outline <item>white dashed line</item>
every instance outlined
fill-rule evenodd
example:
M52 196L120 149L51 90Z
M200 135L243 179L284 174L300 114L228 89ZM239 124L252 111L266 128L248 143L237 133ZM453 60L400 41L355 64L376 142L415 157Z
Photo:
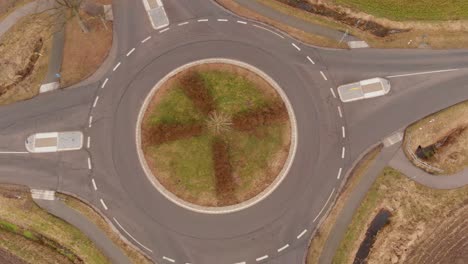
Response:
M264 256L257 258L256 261L259 262L268 258L269 256L268 255L264 255Z
M247 22L238 20L237 23L242 24L247 24Z
M307 229L304 229L297 237L297 239L300 239L306 232L307 234Z
M108 210L108 208L103 199L100 199L100 201L102 205L105 210Z
M89 118L88 125L90 129L92 126L93 116L90 116Z
M95 108L99 100L99 96L98 95L95 99L93 104L93 108Z
M308 55L307 58L311 63L315 65L315 63Z
M289 244L287 244L282 247L278 249L277 248L277 252L281 252L288 248L289 246Z
M170 262L175 263L175 260L168 257L163 256L163 259Z
M330 88L330 90L334 98L337 98L333 88Z
M324 79L324 80L328 80L324 73L322 72L324 71L320 71L321 74Z
M148 37L142 40L141 43L144 43L150 39L151 39L151 36L148 36Z
M127 57L131 55L135 50L135 48L132 48L126 55Z
M87 147L89 150L90 147L91 139L89 135L87 138Z
M96 192L97 190L97 186L93 177L92 182L93 188Z
M299 51L301 51L301 50L295 43L291 43L291 45Z
M123 227L114 216L113 218L114 222L126 233L129 237L142 247L148 251L152 253L153 251L142 244L137 240L124 228Z
M159 31L159 33L163 33L169 30L171 28L166 28L164 29Z
M109 79L107 78L106 78L101 86L101 89L104 88L107 83Z
M345 147L342 147L342 151L341 158L344 159L345 155Z
M260 29L264 30L276 35L277 36L283 39L284 39L284 36L283 36L276 32L267 28L254 24L253 26Z
M178 26L181 26L189 24L189 22L181 22L183 23L179 23Z
M339 168L338 175L337 174L337 179L340 179L342 171L342 168Z
M116 71L121 64L121 62L118 62L113 69L113 71Z
M342 137L345 138L346 137L345 128L346 127L342 126Z
M338 108L338 112L341 119L343 117L341 107L340 106L336 107Z
M196 21L200 22L206 22L209 20L207 19L200 19Z
M330 200L332 196L335 191L335 189L334 187L328 198L326 202L318 214L314 219L313 222L315 222L321 214L326 207Z
M89 156L87 159L88 167L88 169L91 170L92 168L91 160Z
M222 22L226 22L229 20L227 19L217 19L217 21Z

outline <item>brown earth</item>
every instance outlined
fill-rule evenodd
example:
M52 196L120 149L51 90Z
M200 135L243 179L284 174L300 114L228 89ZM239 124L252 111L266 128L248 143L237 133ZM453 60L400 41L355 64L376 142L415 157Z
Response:
M234 192L235 192L235 187L236 185L234 180L232 168L230 163L229 154L229 146L222 139L216 138L213 142L212 148L213 150L213 157L214 167L216 182L216 191L218 198L220 202L219 206L229 205L237 203Z
M144 141L151 145L155 144L159 145L166 142L171 141L188 138L201 135L203 131L203 126L199 124L159 124L149 128L145 126L142 130L143 136L145 139Z
M0 249L0 263L5 264L27 264L27 262L25 262L21 259L17 257L9 252L1 248Z
M202 113L206 115L210 113L214 110L214 104L212 96L209 94L208 90L205 86L204 81L198 73L194 71L189 71L181 78L180 83L184 92L191 99L194 104Z
M277 102L263 108L243 113L233 117L233 128L240 131L251 131L261 126L269 125L280 122L285 122L288 118L288 114L285 106L283 102Z

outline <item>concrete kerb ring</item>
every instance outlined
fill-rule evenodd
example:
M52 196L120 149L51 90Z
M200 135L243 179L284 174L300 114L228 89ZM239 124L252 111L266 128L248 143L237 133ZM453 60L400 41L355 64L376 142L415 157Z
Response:
M287 175L289 171L295 156L297 147L297 124L294 112L289 100L284 92L276 82L264 72L249 64L236 60L221 58L211 58L196 61L183 65L173 70L163 78L157 82L145 99L143 105L140 109L136 126L136 142L138 158L147 178L157 190L169 200L179 206L183 208L194 212L208 214L226 214L236 212L250 207L260 202L268 196L277 188ZM260 76L265 80L278 92L286 106L290 120L291 130L291 141L289 153L282 170L272 183L263 191L254 197L241 203L229 206L219 207L200 206L183 200L167 190L156 178L152 173L145 159L141 145L141 123L147 108L153 96L161 86L165 82L175 75L187 69L197 65L206 64L212 64L215 63L222 63L235 65L244 68L253 72Z

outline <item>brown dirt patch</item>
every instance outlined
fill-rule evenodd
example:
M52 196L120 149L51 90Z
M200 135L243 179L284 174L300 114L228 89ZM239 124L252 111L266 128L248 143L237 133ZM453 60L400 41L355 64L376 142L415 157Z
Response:
M142 130L143 136L147 142L151 145L156 144L154 145L159 145L166 142L198 136L203 132L203 126L199 124L191 124L187 125L183 124L158 124L158 125L148 128Z
M219 206L234 204L237 202L234 194L236 185L234 181L232 170L229 157L229 146L221 139L218 138L213 141L213 157L215 174L216 182L216 191L218 198L220 202Z
M0 249L0 263L5 264L28 264L22 260L11 253L1 248Z
M270 125L279 122L288 120L288 116L286 108L283 102L277 102L262 108L253 111L245 112L235 116L233 119L233 127L238 130L243 131L251 131L255 129L260 126Z
M206 88L203 80L197 72L191 71L185 74L180 80L180 82L182 89L186 94L190 98L194 104L202 113L206 115L212 112L214 108L214 104L213 99Z

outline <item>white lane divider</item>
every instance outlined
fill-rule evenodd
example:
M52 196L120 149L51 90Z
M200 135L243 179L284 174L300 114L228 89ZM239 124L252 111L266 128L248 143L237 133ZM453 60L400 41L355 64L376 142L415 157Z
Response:
M238 20L237 23L241 24L245 24L243 25L247 24L247 22Z
M150 39L151 39L151 36L148 36L148 37L142 40L141 43L144 43Z
M330 88L330 92L331 91L333 97L336 98L337 98L333 88Z
M315 63L308 55L307 58L309 61L310 62L315 65Z
M87 148L89 149L91 145L91 139L89 135L87 138Z
M342 153L341 158L344 159L345 155L345 147L342 147Z
M287 244L282 247L278 249L277 248L277 252L281 252L288 248L289 246L289 244Z
M113 71L116 71L119 67L121 64L121 62L118 62L113 69Z
M105 210L108 210L108 208L103 199L101 198L100 200L101 204Z
M314 219L313 222L315 222L319 217L322 213L323 211L326 207L329 202L335 191L335 189L334 187L328 198L326 202L318 214Z
M320 71L321 74L324 79L324 80L328 80L324 73L322 72L324 71Z
M88 167L88 169L91 170L92 168L91 160L89 156L87 159Z
M189 22L181 22L183 23L179 23L178 26L181 26L189 24Z
M244 260L243 262L238 262L233 264L246 264L246 262Z
M277 36L283 39L285 38L285 37L278 33L274 31L267 28L263 27L259 25L254 24L253 26L260 29L264 30L276 35Z
M206 19L201 19L197 20L197 22L207 22L210 20Z
M337 174L337 179L340 179L342 171L342 168L339 168L338 175Z
M92 180L93 189L96 191L97 191L97 187L94 177Z
M99 98L99 96L97 96L94 101L93 106L93 108L95 108L98 102Z
M135 50L135 48L132 48L126 55L127 57L131 55Z
M257 258L256 259L257 262L259 262L268 258L269 256L268 255L264 255L264 256Z
M222 22L226 22L229 20L227 19L217 19L217 21Z
M342 126L342 137L345 138L346 137L345 128L346 127Z
M420 72L405 74L396 75L388 76L385 77L389 78L404 77L409 76L422 75L427 74L438 73L442 73L446 72L457 71L461 69L446 69L446 70L428 71L424 72Z
M171 258L164 256L163 255L163 259L172 263L175 263L175 260Z
M301 51L300 47L298 47L295 43L291 43L291 45L299 51Z
M159 33L163 33L169 30L171 28L166 28L164 29L159 31Z
M93 116L90 116L89 118L88 125L90 129L92 126Z
M109 79L110 78L106 78L101 86L101 89L104 88L107 83Z
M118 225L120 229L121 229L133 240L139 245L148 251L152 253L153 251L147 247L142 244L136 239L124 228L123 227L115 217L113 217L114 222Z
M299 239L305 234L306 234L308 230L306 229L305 229L295 238Z
M336 107L338 108L338 112L341 119L343 117L341 107L340 106Z

